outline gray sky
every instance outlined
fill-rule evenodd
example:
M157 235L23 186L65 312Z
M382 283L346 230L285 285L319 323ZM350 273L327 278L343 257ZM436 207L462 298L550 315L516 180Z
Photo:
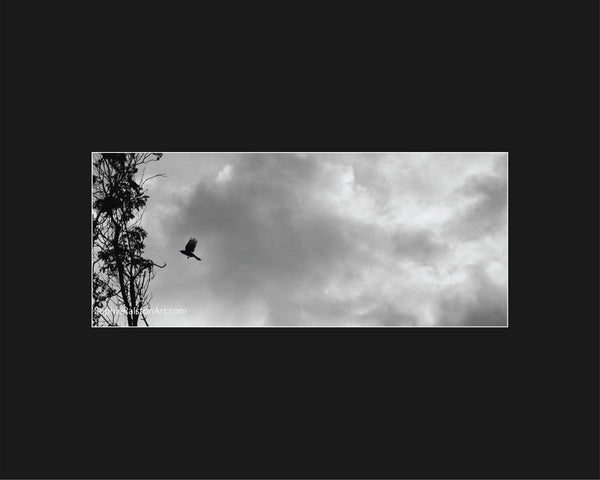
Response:
M508 252L507 231L507 154L423 153L312 153L192 154L168 153L146 173L167 173L167 177L149 181L149 199L143 225L148 232L146 254L157 263L167 262L167 268L159 269L150 287L154 295L151 308L187 308L187 315L150 315L148 321L155 326L364 326L506 325ZM203 261L189 260L179 253L191 236L198 238L196 253Z

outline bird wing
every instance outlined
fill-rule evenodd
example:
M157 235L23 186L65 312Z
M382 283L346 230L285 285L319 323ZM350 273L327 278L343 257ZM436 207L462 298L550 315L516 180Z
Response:
M185 250L187 252L193 252L195 249L197 244L197 240L194 238L190 238L190 239L186 245Z

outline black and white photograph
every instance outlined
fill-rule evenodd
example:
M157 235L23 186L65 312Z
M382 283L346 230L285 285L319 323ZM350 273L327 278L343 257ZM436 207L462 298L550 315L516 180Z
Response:
M150 153L92 153L92 326L97 327L145 326L156 327L508 327L508 152L339 152L262 152Z
M600 201L600 27L600 2L361 2L330 3L200 2L47 2L3 0L0 9L0 285L0 479L353 480L600 479Z

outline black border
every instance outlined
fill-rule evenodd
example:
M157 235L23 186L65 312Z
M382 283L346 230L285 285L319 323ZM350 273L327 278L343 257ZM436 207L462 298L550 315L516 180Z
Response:
M529 3L427 5L420 11L345 6L340 10L248 6L187 8L162 4L25 3L9 0L2 4L2 470L2 478L598 478L598 96L598 6L593 3L533 6ZM510 325L509 329L273 330L140 329L92 330L89 326L89 152L116 151L508 151L510 156Z

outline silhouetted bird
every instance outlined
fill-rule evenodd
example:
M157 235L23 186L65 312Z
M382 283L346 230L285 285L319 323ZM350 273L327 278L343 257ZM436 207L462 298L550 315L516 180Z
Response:
M198 257L193 253L195 249L197 244L197 240L194 238L190 238L190 239L186 245L185 250L180 250L180 252L189 258L193 257L200 261L201 259Z

